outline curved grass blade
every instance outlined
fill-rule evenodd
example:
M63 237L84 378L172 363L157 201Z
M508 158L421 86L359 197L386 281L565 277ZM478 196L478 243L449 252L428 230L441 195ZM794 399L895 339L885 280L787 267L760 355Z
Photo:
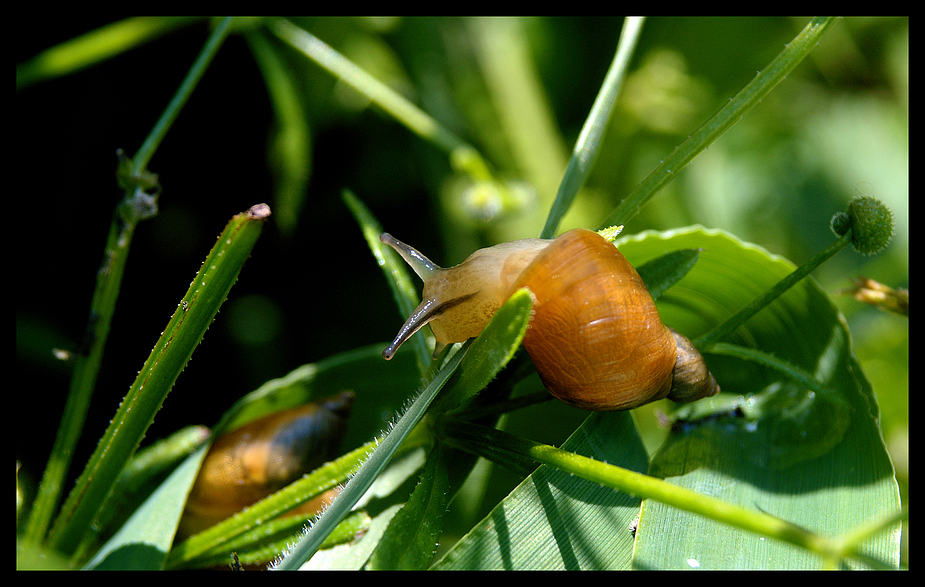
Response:
M359 224L365 240L377 263L381 267L398 306L401 316L411 316L420 300L418 296L416 287L406 263L388 246L383 244L379 237L383 230L378 221L358 197L349 190L344 190L342 195L343 199ZM426 337L419 334L409 339L409 344L413 346L417 359L419 371L422 375L426 374L431 364L432 354Z

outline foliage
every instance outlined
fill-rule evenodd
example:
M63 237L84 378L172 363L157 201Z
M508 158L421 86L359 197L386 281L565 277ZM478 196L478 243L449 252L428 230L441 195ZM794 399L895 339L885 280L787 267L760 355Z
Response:
M27 258L26 278L55 293L17 303L17 356L20 372L50 398L72 381L66 416L87 412L87 422L65 418L53 447L61 400L17 438L18 481L28 489L30 479L58 497L24 500L17 565L32 567L39 558L92 568L170 568L222 564L233 550L244 563L272 558L285 550L299 529L275 519L281 511L350 479L340 496L281 566L309 566L363 568L788 568L897 566L905 460L892 443L908 429L907 325L903 319L830 295L858 272L899 287L907 283L907 20L686 19L629 20L621 36L619 19L127 19L79 37L87 25L74 22L58 47L23 46L16 86L27 125L18 126L32 186L48 203L42 241ZM378 353L414 304L416 285L376 239L383 227L437 259L459 260L477 246L579 226L598 227L606 218L626 225L619 247L647 279L666 322L695 340L724 389L720 397L680 409L659 403L627 413L589 415L548 400L523 353L515 353L530 310L527 296L514 297L482 337L433 365L423 335L387 364ZM105 498L143 436L154 440L191 423L218 421L216 430L347 387L359 397L342 457L251 509L181 543L172 544L181 507L207 445L187 437L142 445L164 457L148 492ZM274 209L266 231L200 351L179 377L253 247L268 212L250 207L264 200ZM874 258L843 252L861 234L880 234L895 222L889 247ZM119 161L120 204L96 195L113 187L106 156L137 143L139 151ZM48 175L47 136L77 139ZM51 347L72 349L74 373L49 365ZM696 265L676 270L666 251L698 251ZM206 236L241 209L205 260ZM99 272L99 240L112 216L103 269ZM83 346L76 345L89 300L93 311ZM157 332L163 333L144 369L137 373ZM113 418L125 381L137 380ZM848 47L870 58L845 63ZM148 115L169 105L153 130ZM882 220L872 232L860 220L869 216ZM175 380L177 389L150 425ZM147 408L131 413L140 391ZM184 279L201 271L184 297ZM401 311L391 311L387 282ZM159 385L144 385L151 367ZM37 411L22 397L19 412Z

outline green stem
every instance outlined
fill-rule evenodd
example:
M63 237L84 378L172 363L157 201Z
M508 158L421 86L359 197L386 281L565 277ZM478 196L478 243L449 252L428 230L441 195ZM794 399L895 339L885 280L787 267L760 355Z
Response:
M742 529L797 545L821 554L830 554L833 550L833 541L763 512L744 508L670 483L666 481L516 436L494 429L465 422L446 421L441 429L442 438L455 447L491 459L498 456L507 461L531 460L643 499L651 499Z
M121 221L117 212L114 217L107 240L103 264L97 274L97 283L91 303L90 315L83 345L74 355L74 366L66 405L53 447L33 504L24 534L24 540L37 543L43 539L61 495L62 484L70 467L73 453L81 434L95 385L118 296L135 225Z
M73 453L81 433L97 378L117 301L133 235L138 222L156 214L156 197L147 195L146 190L156 185L156 177L144 170L148 161L227 33L231 19L227 18L221 22L182 85L133 161L129 161L120 154L120 171L132 177L119 177L124 181L125 197L114 214L106 244L103 263L98 273L84 343L75 355L74 364L67 401L54 445L28 519L23 538L30 542L38 542L43 539L60 498L62 484L70 467Z
M753 301L735 315L709 332L699 337L693 341L695 346L703 352L708 352L714 344L730 334L754 315L767 306L777 298L846 246L851 243L852 232L850 230L828 247L773 286L760 298Z
M145 170L151 158L185 103L188 99L227 36L233 17L224 17L213 32L172 99L133 159L135 171L139 173Z
M835 17L815 17L781 53L744 88L662 162L642 183L627 196L601 226L624 224L631 218L666 184L689 162L739 120L795 68L818 43L822 35L836 21Z

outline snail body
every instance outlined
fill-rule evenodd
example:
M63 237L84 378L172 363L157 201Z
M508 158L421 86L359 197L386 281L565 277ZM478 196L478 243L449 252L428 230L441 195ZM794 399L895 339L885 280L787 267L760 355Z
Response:
M217 438L204 459L190 493L180 525L179 536L185 537L205 529L281 489L336 456L354 400L354 392L346 391L308 404L262 417ZM320 506L310 502L309 509Z
M678 402L690 402L720 391L697 349L686 338L663 324L652 298L640 276L614 245L593 231L575 228L553 240L526 239L479 250L455 267L444 269L435 265L416 250L384 233L380 240L396 249L424 281L423 300L382 355L387 359L419 328L429 323L437 342L437 352L447 345L479 334L496 310L519 288L528 288L534 296L534 312L523 343L547 389L560 400L583 409L603 411L631 409L666 397Z

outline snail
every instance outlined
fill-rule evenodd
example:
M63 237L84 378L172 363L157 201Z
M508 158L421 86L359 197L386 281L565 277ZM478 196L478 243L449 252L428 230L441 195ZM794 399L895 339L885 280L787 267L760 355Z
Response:
M497 309L517 290L526 286L534 296L534 311L523 342L546 388L560 400L583 409L599 411L627 410L667 397L677 402L689 402L719 393L719 387L694 345L685 337L663 324L652 298L638 273L613 244L591 230L573 229L553 240L524 239L478 250L457 266L443 270L416 250L384 232L379 239L396 250L424 282L423 300L382 355L389 360L401 344L425 324L429 324L436 339L435 355L445 346L478 335Z
M217 438L204 459L189 496L178 533L181 538L197 533L234 514L279 490L336 456L354 400L353 391L345 391L308 404L262 417ZM333 496L326 494L301 506L298 510L313 512L319 509L322 501L330 501Z

